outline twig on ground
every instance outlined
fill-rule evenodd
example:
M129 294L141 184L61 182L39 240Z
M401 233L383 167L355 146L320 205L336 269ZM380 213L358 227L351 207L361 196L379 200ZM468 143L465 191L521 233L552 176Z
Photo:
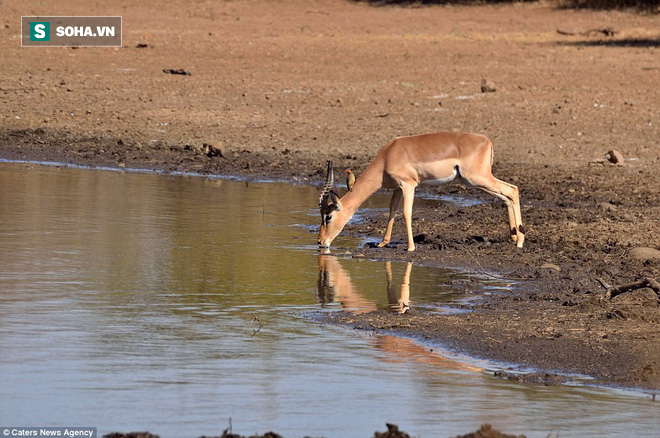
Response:
M607 290L611 289L612 287L609 283L605 282L602 278L598 277L595 279Z
M634 282L621 285L620 286L610 287L607 288L606 297L607 298L611 299L623 293L635 290L642 288L651 288L656 294L660 299L660 283L654 279L649 277L644 278L644 279ZM604 287L607 284L599 280Z
M521 281L532 280L528 277L519 277L508 275L495 275L491 274L486 271L478 260L475 254L467 248L465 248L465 252L472 258L474 262L478 267L478 273L489 278L499 280L506 280Z
M557 33L561 35L568 36L592 36L595 34L601 34L610 37L614 36L617 32L611 27L606 28L596 28L581 32L571 32L557 29Z

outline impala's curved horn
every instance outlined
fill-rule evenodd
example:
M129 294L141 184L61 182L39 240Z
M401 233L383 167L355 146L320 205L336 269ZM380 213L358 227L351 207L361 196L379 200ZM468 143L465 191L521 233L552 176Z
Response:
M319 205L322 209L324 205L327 205L327 201L331 191L332 191L334 180L333 164L332 161L327 161L326 181L320 196L319 199Z

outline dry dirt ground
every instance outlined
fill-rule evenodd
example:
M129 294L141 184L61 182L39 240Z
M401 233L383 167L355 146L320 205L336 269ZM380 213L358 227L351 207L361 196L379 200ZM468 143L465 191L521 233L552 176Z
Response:
M375 312L358 319L338 314L337 321L433 339L475 355L556 372L577 372L594 376L599 383L660 389L660 308L658 295L644 287L606 300L604 283L618 285L646 278L660 279L660 261L651 255L635 259L635 247L660 248L660 16L624 11L571 10L544 3L479 6L377 7L368 2L295 0L287 1L73 1L6 0L0 3L0 158L50 160L70 163L267 177L321 184L327 158L339 169L363 170L380 147L396 136L436 131L467 131L487 134L495 144L494 175L520 186L527 240L521 252L509 241L504 205L454 183L436 192L489 201L464 208L454 205L418 207L413 214L419 250L408 255L403 244L381 249L351 248L367 256L484 271L519 279L516 290L472 302L469 314L438 317L414 310L403 316ZM20 15L122 15L123 48L21 48ZM344 232L378 236L385 222L385 215L374 215L365 223L350 225ZM622 167L605 162L603 156L614 148L626 157ZM481 92L482 79L494 82L496 92ZM204 143L218 147L222 156L207 156ZM403 241L403 225L397 220L394 238ZM166 73L183 68L187 75Z

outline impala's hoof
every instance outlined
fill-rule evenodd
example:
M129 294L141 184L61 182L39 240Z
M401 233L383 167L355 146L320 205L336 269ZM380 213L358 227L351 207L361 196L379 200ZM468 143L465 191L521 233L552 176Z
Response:
M512 227L510 232L510 236L513 242L516 243L517 243L518 239L518 232L516 228L517 227Z
M512 228L511 231L511 237L514 243L516 243L516 244L518 248L522 248L523 247L523 243L525 239L525 233L523 225L521 224L517 228Z
M525 238L525 236L522 225L518 228L520 228L520 233L518 234L518 238L516 244L518 248L522 248Z

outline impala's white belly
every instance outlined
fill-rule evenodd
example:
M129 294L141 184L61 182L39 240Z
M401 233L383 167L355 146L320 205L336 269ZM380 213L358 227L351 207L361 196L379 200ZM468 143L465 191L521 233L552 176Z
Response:
M458 173L458 171L456 167L455 167L450 175L444 178L436 178L426 179L421 182L422 185L433 186L443 185L448 183L452 181L457 177Z

